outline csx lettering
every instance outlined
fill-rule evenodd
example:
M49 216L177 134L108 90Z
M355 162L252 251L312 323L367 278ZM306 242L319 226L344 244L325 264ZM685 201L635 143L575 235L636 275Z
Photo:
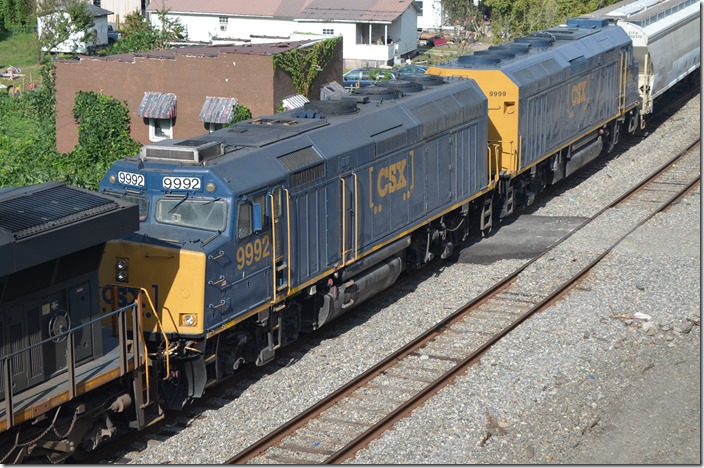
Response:
M572 106L576 106L587 101L587 95L586 90L587 82L583 81L573 86L571 92L571 102Z
M264 235L262 239L257 239L244 245L239 247L236 252L236 258L237 262L236 269L241 270L246 266L250 266L253 262L257 262L264 258L270 257L270 241L268 235Z
M393 193L407 186L407 180L405 176L405 169L408 161L404 159L381 169L377 177L377 189L379 196L384 197L389 193Z

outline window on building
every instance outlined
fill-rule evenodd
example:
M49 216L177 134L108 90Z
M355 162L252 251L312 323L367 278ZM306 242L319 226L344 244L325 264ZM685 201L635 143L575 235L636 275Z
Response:
M325 35L334 35L334 29L331 29L325 28L322 30L322 34Z
M219 17L220 30L222 31L226 31L228 28L228 17Z
M423 16L423 1L416 1L416 5L417 4L420 11L418 14L418 16Z
M150 131L149 140L154 142L172 138L173 137L172 126L173 122L172 119L162 119L150 118L149 121Z

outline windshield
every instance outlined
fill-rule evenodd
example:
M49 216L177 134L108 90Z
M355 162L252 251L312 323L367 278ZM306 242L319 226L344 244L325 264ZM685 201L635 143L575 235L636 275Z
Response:
M227 203L224 200L216 199L169 198L157 200L155 216L158 222L167 224L190 227L213 231L224 231L226 226Z
M105 194L112 197L130 202L138 205L139 209L139 222L144 221L148 218L149 204L147 198L143 196L139 195L124 193L125 194L106 191L105 190Z

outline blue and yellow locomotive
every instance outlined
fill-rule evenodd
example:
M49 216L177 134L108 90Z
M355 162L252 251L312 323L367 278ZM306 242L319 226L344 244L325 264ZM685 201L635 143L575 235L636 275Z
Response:
M626 32L607 18L575 18L560 26L519 38L513 41L430 67L428 73L443 76L474 78L488 99L489 119L489 154L494 177L499 179L494 203L500 217L511 214L516 206L530 205L537 194L547 186L567 177L598 156L604 148L610 152L622 134L637 131L641 101L638 90L638 63L634 58L632 41Z
M309 103L303 110L253 119L209 134L185 140L168 140L145 146L139 156L116 162L100 184L100 191L140 205L141 227L138 233L108 244L101 268L102 283L120 285L117 298L106 285L103 303L121 307L133 300L139 287L148 290L153 304L142 304L150 357L159 364L162 398L167 408L181 408L189 399L201 396L207 384L222 381L244 363L264 364L302 332L314 330L392 284L403 271L417 268L438 256L448 258L456 244L472 233L483 233L518 206L530 204L538 191L569 175L615 144L621 131L635 132L638 117L637 66L628 34L607 20L579 19L433 68L428 73L454 77L440 86L426 77L425 85L397 81L384 88L370 87L340 100Z
M117 298L107 286L104 291L104 306L129 304L139 287L149 291L155 310L145 304L143 321L151 359L169 365L169 375L161 375L161 396L167 408L181 407L188 399L200 396L206 386L232 374L243 363L262 365L273 358L277 349L296 339L301 332L314 330L392 284L405 269L418 267L436 256L447 257L455 244L471 233L469 218L484 210L482 230L491 227L487 201L493 187L487 155L487 99L473 80L462 79L426 89L406 83L404 98L398 90L377 88L339 101L313 102L292 115L278 114L238 123L216 132L186 140L168 140L145 146L140 155L116 162L100 184L100 192L139 204L141 223L138 233L108 243L101 268L101 282L120 286Z

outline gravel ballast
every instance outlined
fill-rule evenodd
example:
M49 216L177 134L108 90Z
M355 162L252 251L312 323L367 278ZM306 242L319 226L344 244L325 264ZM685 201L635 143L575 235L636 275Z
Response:
M583 285L550 309L518 327L463 376L370 445L347 463L666 463L700 463L700 195L699 190L637 230L604 259ZM319 331L311 346L276 359L281 368L254 381L232 382L226 395L202 410L198 418L184 416L183 426L168 437L149 440L127 455L130 463L161 464L221 463L392 352L521 265L522 259L506 259L486 264L454 263L427 273L424 280L389 292L371 306L364 306ZM672 147L683 149L699 135L700 102L699 95L639 144L618 151L591 177L540 203L531 213L538 216L589 217L672 156Z

